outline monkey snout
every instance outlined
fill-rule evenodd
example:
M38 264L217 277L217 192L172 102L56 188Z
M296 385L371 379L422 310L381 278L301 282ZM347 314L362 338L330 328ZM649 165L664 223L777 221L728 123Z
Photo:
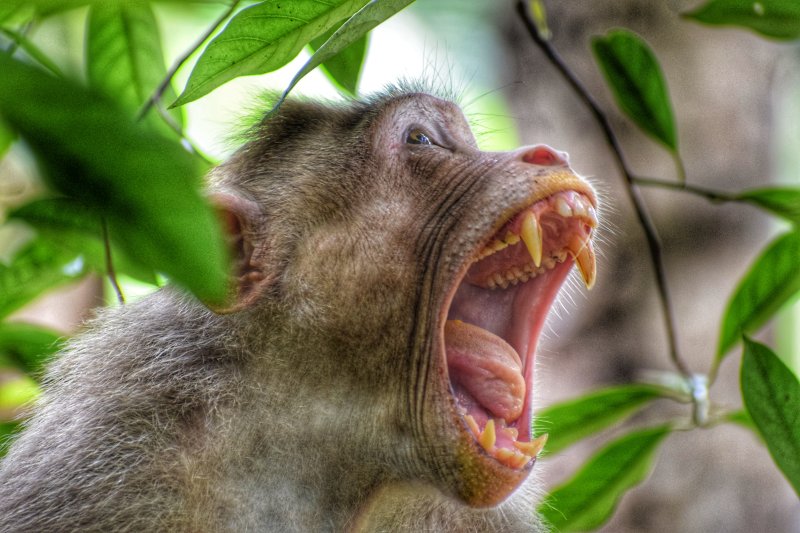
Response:
M555 150L548 146L542 144L527 149L522 153L521 160L527 163L542 166L551 166L568 165L568 153Z

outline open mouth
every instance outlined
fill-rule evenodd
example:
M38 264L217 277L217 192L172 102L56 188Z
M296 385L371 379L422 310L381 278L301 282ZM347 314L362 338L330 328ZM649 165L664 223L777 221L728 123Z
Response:
M588 289L595 281L595 256L591 240L597 221L594 201L589 194L572 190L562 190L535 202L513 215L473 257L462 278L455 286L444 328L444 342L451 389L465 429L488 455L507 467L519 470L531 464L543 447L547 436L531 439L531 390L533 382L535 348L547 314L573 264L577 267Z

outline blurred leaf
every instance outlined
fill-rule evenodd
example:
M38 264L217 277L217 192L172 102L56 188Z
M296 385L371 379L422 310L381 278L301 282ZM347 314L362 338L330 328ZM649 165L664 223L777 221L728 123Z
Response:
M602 37L592 38L592 47L595 57L620 109L635 123L647 133L663 143L673 152L677 152L677 137L666 83L657 59L646 42L636 35L626 30L615 30Z
M548 407L535 416L534 434L549 433L546 449L548 453L555 453L590 435L606 429L627 416L648 402L663 395L659 388L647 385L633 384L598 390L579 398Z
M36 376L42 369L45 362L59 349L61 336L59 333L39 326L23 323L5 322L0 324L0 353L8 354L12 360L18 363L18 367L30 375Z
M124 0L124 3L117 0L113 2L109 0L10 0L16 3L22 3L35 5L37 13L41 16L45 17L56 14L60 12L78 8L85 6L99 6L101 7L110 3L123 3L127 6L132 6L137 7L149 4L153 0ZM216 4L220 3L220 0L159 0L165 2L188 5L201 3ZM9 0L1 0L5 2Z
M134 115L164 79L166 71L158 26L150 5L109 2L92 6L89 14L87 34L87 74L91 85L103 91L120 103ZM183 111L174 108L170 113L177 124L182 128L184 124ZM170 86L164 94L165 99L172 101L176 96Z
M217 217L198 191L200 175L203 171L196 158L186 152L179 144L152 133L144 127L125 120L125 114L109 100L66 80L57 80L39 71L0 54L0 112L7 123L19 132L33 150L48 182L54 189L80 202L83 208L107 219L113 241L141 263L166 274L206 301L223 301L227 291L227 254Z
M0 263L0 318L4 317L28 303L43 293L69 281L79 279L87 273L85 262L82 257L58 247L43 239L35 239L19 251L8 266Z
M744 403L756 426L763 437L774 460L800 497L800 383L795 375L768 347L745 338L741 374L741 384Z
M38 200L22 206L9 213L7 217L22 220L37 230L41 238L50 240L58 246L74 252L76 256L81 253L89 266L98 273L107 274L106 253L101 218L96 212L88 211L80 204L74 200L63 198ZM156 276L152 268L142 264L132 255L112 239L112 261L116 273L123 273L142 281L152 284L156 284Z
M0 120L0 159L2 159L16 138L15 134Z
M20 424L16 422L0 422L0 457L4 456L12 439L12 437L20 428Z
M273 109L273 111L279 107L296 84L307 74L319 65L334 57L340 52L362 37L375 27L414 1L412 0L385 0L380 2L375 1L371 2L359 11L348 20L324 43L320 47L309 60L294 77Z
M553 490L538 507L540 514L555 530L563 533L577 531L587 531L597 528L609 519L623 494L645 479L650 472L657 446L670 432L669 426L661 426L628 434L608 444L591 458L571 480Z
M774 213L787 219L795 224L800 225L800 188L782 187L773 187L754 190L745 191L737 195L736 199L750 203Z
M723 318L715 364L718 365L732 347L738 342L742 335L754 332L769 319L800 290L800 231L793 231L778 238L757 258L739 284L728 305Z
M366 53L368 34L364 34L334 56L325 61L320 65L327 77L339 88L351 96L356 96L358 83ZM341 25L332 28L323 35L312 40L309 44L312 53L321 47L341 26Z
M38 385L35 381L28 376L24 375L20 375L9 379L4 379L0 386L0 411L17 411L24 407L38 396L40 392Z
M240 11L214 39L199 58L191 74L184 91L172 107L182 105L199 98L236 77L266 73L278 69L294 58L310 40L323 33L339 21L349 17L365 4L366 0L296 0L292 2L262 2Z
M800 38L800 3L796 0L712 0L691 12L683 14L688 18L711 25L728 25L745 27L769 37L787 40Z
M0 23L4 22L12 16L27 0L3 0L0 4Z
M32 42L23 35L10 29L4 28L0 28L0 32L8 37L14 42L31 58L57 76L63 77L63 74L59 67L43 52Z
M753 431L758 431L752 419L746 410L741 410L730 413L725 417L728 421Z

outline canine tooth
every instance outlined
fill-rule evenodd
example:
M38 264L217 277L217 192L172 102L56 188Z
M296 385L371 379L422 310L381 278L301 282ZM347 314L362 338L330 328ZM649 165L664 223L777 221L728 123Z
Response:
M572 209L563 197L560 196L556 198L555 206L558 214L565 218L573 215Z
M570 243L569 251L575 259L576 265L587 288L591 289L595 283L596 275L596 261L595 256L591 242L588 238L585 240L575 237Z
M598 220L596 212L594 208L595 207L589 206L587 210L587 217L592 221L592 225L595 226L598 224Z
M530 456L532 458L537 457L546 444L548 438L548 434L543 434L528 442L518 442L516 441L513 443L516 448L526 455Z
M542 259L542 248L543 244L542 232L535 214L529 211L524 217L521 228L521 237L524 242L535 265L540 266Z
M495 426L494 419L490 418L487 422L482 434L479 438L479 443L485 450L490 451L494 448L496 440Z
M475 437L478 438L480 437L480 430L478 425L474 418L470 415L464 415L464 419L467 425Z

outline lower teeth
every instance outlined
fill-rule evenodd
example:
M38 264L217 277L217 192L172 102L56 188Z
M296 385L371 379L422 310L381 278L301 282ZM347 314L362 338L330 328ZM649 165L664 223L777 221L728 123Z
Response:
M522 468L532 459L536 458L543 448L547 440L548 434L543 434L529 442L517 442L518 432L515 428L506 427L501 421L496 423L494 419L490 418L482 431L473 416L466 414L464 418L470 430L483 449L493 457L508 466L515 468ZM515 449L495 446L498 431L502 432L511 439Z

